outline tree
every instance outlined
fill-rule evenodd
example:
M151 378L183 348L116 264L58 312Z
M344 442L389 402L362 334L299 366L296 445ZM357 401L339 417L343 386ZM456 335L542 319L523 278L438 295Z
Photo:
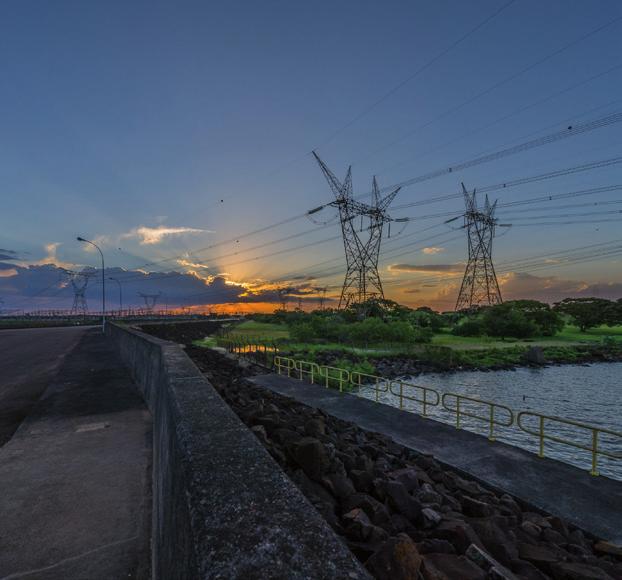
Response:
M528 338L536 335L539 331L538 325L527 317L520 309L515 307L511 302L501 304L489 307L484 310L482 317L482 325L486 335L502 338L510 337L519 338Z
M563 329L564 322L560 314L552 309L549 304L533 300L517 300L504 303L522 312L527 319L535 323L539 328L538 335L547 336L552 336Z
M418 307L415 311L410 313L409 318L414 325L421 328L429 328L433 331L438 333L445 324L445 321L442 316L430 308L428 307Z
M615 318L616 304L609 300L593 297L588 298L567 298L555 304L554 310L562 314L568 315L579 328L581 332L585 332L590 328L602 325Z

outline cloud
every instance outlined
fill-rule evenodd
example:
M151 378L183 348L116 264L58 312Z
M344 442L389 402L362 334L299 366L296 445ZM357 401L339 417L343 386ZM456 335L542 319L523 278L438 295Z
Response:
M551 303L567 297L598 297L610 299L617 299L622 297L622 282L605 282L591 283L584 281L563 279L553 276L538 276L523 272L511 272L500 276L499 282L504 300L529 298Z
M434 255L442 252L446 249L441 247L436 247L432 246L434 247L426 247L421 250L422 253L428 255Z
M123 238L138 238L140 245L150 245L157 244L163 241L166 237L177 236L188 234L211 233L209 230L187 227L169 227L162 225L153 228L145 226L140 226L121 236Z
M388 267L389 271L402 272L419 272L446 273L461 272L465 269L463 264L430 264L422 265L400 264L393 264Z
M113 277L119 280L122 286L123 302L126 307L136 307L145 306L140 294L161 294L158 304L166 303L171 307L178 306L236 304L279 304L280 298L277 286L260 280L236 281L224 276L205 276L195 271L148 272L140 270L126 270L116 267L108 267L105 273L106 278ZM53 263L23 265L0 261L0 294L5 300L5 306L34 310L40 308L66 309L72 307L73 293L62 268ZM293 301L298 298L309 303L319 301L319 290L307 283L287 284L287 293ZM101 301L101 287L98 276L89 281L86 291L87 302L92 308ZM107 300L111 308L116 308L118 301L118 287L113 283L106 283ZM53 243L49 249L53 254L58 245Z
M210 268L205 264L198 262L194 262L190 260L183 258L179 259L175 261L181 266L189 268L193 268L204 269L209 270Z
M17 260L20 258L19 257L18 253L12 250L0 248L0 260Z
M404 290L405 295L406 294L416 294L421 293L421 289L417 288L412 288L414 289L410 289Z
M73 269L77 266L72 263L62 261L58 257L58 249L62 244L58 242L52 242L44 245L44 248L46 255L39 260L27 263L30 265L37 266L52 265L61 268Z

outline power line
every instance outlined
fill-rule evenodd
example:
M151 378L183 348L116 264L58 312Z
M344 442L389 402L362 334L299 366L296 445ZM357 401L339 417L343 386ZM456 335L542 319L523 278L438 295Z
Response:
M621 122L622 118L622 113L618 112L578 125L569 127L563 130L507 148L460 163L432 171L394 184L382 190L384 191L398 187L406 187L445 175L451 174L478 165L486 163L562 140Z
M610 158L573 166L566 168L532 176L515 179L477 188L478 192L483 193L507 189L521 185L543 181L574 174L613 166L622 163L622 156ZM458 193L453 193L449 194L440 194L430 198L402 204L395 206L396 210L408 208L460 198L462 194Z
M436 147L430 148L426 148L425 152L416 156L398 162L382 169L377 173L382 174L408 163L424 157L432 153L436 152L465 138L472 136L530 109L585 85L622 68L622 64L617 65L577 83L568 86L545 97L532 102L494 120L464 133L458 137L452 139ZM613 102L618 102L619 99Z
M420 130L426 128L436 122L472 103L484 96L528 72L574 46L612 26L622 20L622 16L618 16L583 35L575 39L518 71L493 84L482 91L454 106L435 117L431 120L421 125L373 151L368 156L372 156L398 143L411 136Z
M369 113L389 98L407 84L413 80L483 27L512 5L516 0L510 0L480 22L474 27L460 37L413 73L400 82L350 120L336 130L325 140L313 149L317 149L330 143L340 134Z

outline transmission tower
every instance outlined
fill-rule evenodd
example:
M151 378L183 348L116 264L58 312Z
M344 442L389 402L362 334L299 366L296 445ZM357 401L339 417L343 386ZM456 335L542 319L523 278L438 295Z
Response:
M468 260L456 305L456 311L468 309L481 304L490 305L503 303L492 260L492 243L497 225L497 220L494 216L497 202L490 203L487 194L483 210L478 209L475 190L470 194L462 183L466 209L463 215L464 221L464 227L467 231L468 241Z
M327 287L324 287L320 289L321 293L319 309L322 311L324 310L324 305L326 297Z
M88 308L85 295L89 279L92 275L91 273L66 270L64 270L70 281L74 293L74 297L70 315L79 315L86 316L88 313Z
M145 307L148 314L151 314L153 311L157 302L157 301L161 294L161 291L156 294L148 294L139 292L138 294L142 297L145 303Z
M279 288L277 291L281 305L281 309L282 311L286 311L287 309L288 295L287 296L288 289L286 288Z
M353 199L351 167L348 168L345 179L341 183L314 150L313 154L323 173L335 197L335 201L327 204L338 209L342 232L346 261L346 271L339 302L339 308L346 308L353 304L361 304L372 298L385 298L378 270L378 260L384 225L393 221L387 214L388 207L400 188L381 198L376 178L373 179L372 196L372 206ZM358 220L355 218L360 218L360 228L357 232ZM363 232L368 233L368 237L362 236ZM369 222L365 228L364 222Z

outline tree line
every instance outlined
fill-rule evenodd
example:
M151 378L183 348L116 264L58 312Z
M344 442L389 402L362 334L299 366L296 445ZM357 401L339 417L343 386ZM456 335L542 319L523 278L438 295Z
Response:
M568 298L552 305L534 300L514 300L497 305L476 308L464 311L439 313L428 307L409 308L390 300L374 300L342 310L318 310L308 313L298 309L293 311L279 310L269 315L254 315L255 320L287 324L292 340L298 342L334 342L361 345L384 343L426 343L431 341L434 334L443 331L460 336L508 338L521 339L556 335L567 324L575 325L583 332L602 325L614 326L622 323L622 299L615 301L599 298Z

